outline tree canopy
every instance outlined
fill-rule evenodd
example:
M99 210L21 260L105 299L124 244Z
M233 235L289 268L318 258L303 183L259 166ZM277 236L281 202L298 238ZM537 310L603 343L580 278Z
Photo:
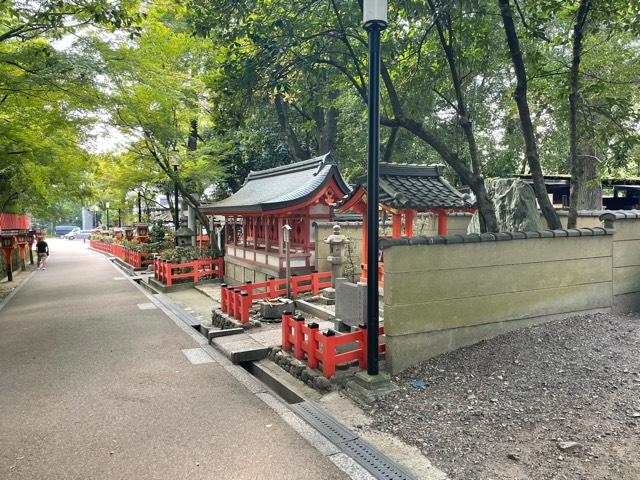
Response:
M0 159L0 200L3 208L44 215L62 198L98 203L109 200L125 207L132 191L165 192L176 179L188 203L223 197L238 188L248 172L333 151L344 174L351 179L363 173L366 155L367 38L361 24L361 4L343 0L158 0L140 3L97 0L30 2L3 2L0 6L0 113L3 117ZM476 193L484 230L496 229L492 204L484 186L484 178L522 174L571 174L575 209L599 202L599 179L604 176L639 176L640 5L620 0L455 0L403 0L389 4L389 26L382 36L382 158L388 162L444 163L449 180ZM101 155L86 146L96 124L107 125L125 138L124 147ZM178 175L171 164L176 156L181 160ZM546 192L538 185L538 198L542 206ZM552 210L545 213L550 226L555 226Z

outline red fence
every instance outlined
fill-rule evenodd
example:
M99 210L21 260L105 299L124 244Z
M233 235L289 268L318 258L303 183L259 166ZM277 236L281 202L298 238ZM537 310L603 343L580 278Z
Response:
M91 240L90 245L91 248L111 254L121 259L135 268L144 268L153 263L153 253L142 253L118 244L109 244Z
M248 283L234 287L221 284L221 310L243 323L249 322L249 314L253 300L264 299L274 299L287 294L286 279L277 279L270 277L268 281L259 283ZM311 292L316 296L322 288L331 287L331 271L300 276L292 276L290 286L291 294L294 299L301 293Z
M282 347L284 351L292 351L297 359L302 360L306 357L307 365L311 368L317 368L321 365L323 374L328 379L335 374L337 365L357 361L360 368L367 368L367 328L360 327L357 331L344 334L338 334L332 330L320 333L318 324L312 323L306 326L304 317L285 313L282 318ZM385 351L385 345L381 344L379 348L380 353ZM380 326L379 334L384 335L384 327ZM337 348L342 346L339 353Z
M29 216L25 215L12 214L6 213L0 213L0 230L25 230L29 229L30 225L30 220Z
M158 259L154 259L154 275L157 280L168 286L172 286L175 280L180 279L191 279L195 284L205 277L222 278L224 271L224 260L222 256L216 259L197 259L187 263L178 264L172 263ZM185 272L183 271L174 273L175 270L182 270L189 269Z

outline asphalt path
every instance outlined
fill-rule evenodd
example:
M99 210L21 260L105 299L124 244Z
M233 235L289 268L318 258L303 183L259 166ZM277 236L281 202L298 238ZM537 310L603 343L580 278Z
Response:
M51 257L46 271L37 271L0 312L0 479L340 479L348 477L293 430L275 412L254 395L217 362L193 364L181 350L197 348L197 343L170 319L109 263L104 255L87 250L80 241L51 240Z

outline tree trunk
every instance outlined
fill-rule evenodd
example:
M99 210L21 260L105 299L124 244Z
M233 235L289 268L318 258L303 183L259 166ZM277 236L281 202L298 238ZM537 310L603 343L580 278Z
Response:
M198 133L198 124L197 119L192 119L190 123L190 130L188 139L187 144L187 149L190 151L194 151L197 149Z
M579 81L579 70L581 59L583 33L590 6L592 0L581 0L578 10L574 27L573 37L572 60L569 82L570 86L569 103L570 150L571 186L568 221L568 228L576 228L578 212L584 202L586 193L586 164L590 154L578 155L578 107L580 98Z
M391 159L396 139L398 134L399 129L397 126L391 128L390 135L385 147L382 161L385 163L389 163Z
M381 123L391 127L398 126L403 128L422 140L433 148L447 164L449 164L460 177L463 182L471 188L476 197L480 223L482 232L498 232L498 226L493 202L486 190L485 183L481 176L468 168L464 161L460 159L436 133L428 129L421 123L405 116L392 80L384 62L381 61L381 76L386 88L395 118L395 120L381 119Z
M309 158L310 156L309 152L302 148L294 131L289 119L288 107L287 103L283 100L282 96L279 92L275 97L274 102L277 116L281 131L287 143L290 155L293 157L294 161L301 161Z
M526 70L521 51L519 41L513 20L510 0L498 0L505 32L517 81L516 89L513 96L517 105L526 149L526 156L532 176L534 189L538 203L550 229L558 229L562 228L559 218L548 196L537 150L535 133L527 100L527 83Z

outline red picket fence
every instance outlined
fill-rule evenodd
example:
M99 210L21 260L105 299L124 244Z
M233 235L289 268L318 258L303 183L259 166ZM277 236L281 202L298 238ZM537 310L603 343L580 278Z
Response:
M142 253L132 249L126 249L125 256L125 261L131 265L135 268L143 269L154 263L153 253Z
M168 286L172 286L175 280L180 279L191 279L195 283L206 277L223 278L224 268L224 260L222 256L218 258L197 259L187 263L177 264L172 263L162 260L156 258L153 262L154 268L154 275L157 280ZM174 270L190 268L190 271L174 273Z
M248 283L234 287L230 287L225 284L221 285L221 310L242 323L247 323L249 319L249 313L254 300L265 299L273 299L286 295L286 279L277 279L270 277L268 281L259 283ZM290 290L293 298L298 297L300 293L311 292L316 296L322 288L331 287L331 272L316 273L307 275L291 277Z
M25 215L12 214L8 213L0 213L0 230L25 230L29 229L30 225L30 220L29 216Z
M332 330L320 333L318 324L314 323L307 325L304 318L299 315L295 316L285 313L282 318L282 347L284 351L292 351L297 360L302 360L306 357L307 365L311 368L317 368L321 365L323 374L326 378L330 378L335 374L337 366L341 364L357 361L360 368L367 369L367 328L360 327L357 331L344 334L339 334ZM355 346L347 349L343 348L338 354L337 347L355 343ZM385 344L378 346L380 352L385 352ZM384 327L380 326L379 334L384 336Z
M100 242L94 240L90 240L90 246L91 248L111 254L119 258L135 268L144 268L153 263L153 253L142 253L118 244L108 244Z

